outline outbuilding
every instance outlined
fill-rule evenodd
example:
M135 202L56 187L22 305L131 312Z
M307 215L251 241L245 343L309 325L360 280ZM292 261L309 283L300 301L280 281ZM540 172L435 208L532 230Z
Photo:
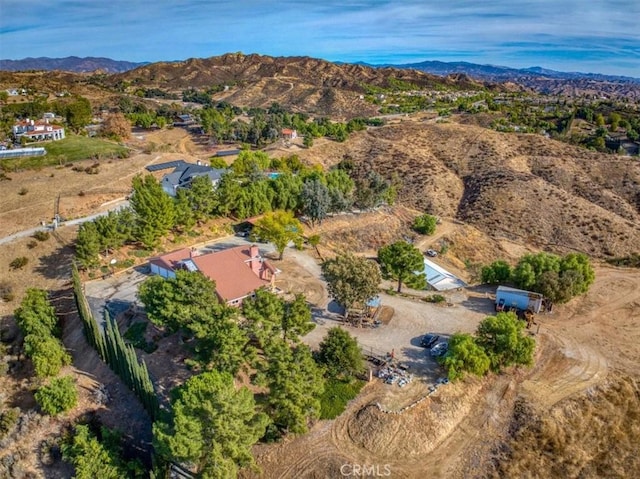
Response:
M543 295L539 293L522 290L504 286L499 286L496 291L496 311L502 311L506 309L512 308L524 311L530 310L534 313L539 313L543 305Z

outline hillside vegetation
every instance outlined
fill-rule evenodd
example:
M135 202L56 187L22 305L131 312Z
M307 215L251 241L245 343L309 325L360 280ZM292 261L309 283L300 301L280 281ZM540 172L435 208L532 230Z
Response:
M596 256L621 256L640 250L640 196L637 189L640 184L640 165L631 158L595 153L536 135L504 134L469 125L405 121L400 123L360 133L343 145L332 147L330 162L336 163L345 158L363 175L372 169L390 179L395 177L400 180L398 200L407 205L434 215L456 218L474 226L493 237L502 237L564 252L575 250Z

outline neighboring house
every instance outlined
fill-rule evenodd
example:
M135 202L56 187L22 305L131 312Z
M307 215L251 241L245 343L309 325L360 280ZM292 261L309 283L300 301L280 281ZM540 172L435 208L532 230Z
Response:
M24 137L32 141L41 141L48 140L57 141L65 138L65 132L62 126L51 124L48 119L34 121L34 120L27 119L16 122L12 128L13 134L16 139Z
M173 121L173 126L178 127L184 127L192 125L196 123L195 119L189 114L183 114L181 115L177 115L174 122Z
M606 136L605 141L605 146L609 149L616 151L623 150L625 154L631 155L635 155L639 154L640 150L640 143L630 140L626 135L626 133L614 133Z
M281 130L281 134L283 139L291 140L297 138L297 131L294 129L290 129L286 128Z
M183 160L176 161L154 165L147 167L147 171L158 171L163 169L174 168L172 172L163 176L161 183L164 191L171 196L175 196L179 188L189 188L194 179L201 176L207 176L211 181L213 187L215 187L227 170L225 169L215 169L198 161L196 164L188 163Z
M151 258L149 262L151 273L159 275L165 278L174 278L176 270L183 269L190 271L199 271L207 277L215 282L217 295L220 300L231 306L240 306L245 298L255 296L255 291L261 288L275 289L275 278L280 271L261 256L256 245L240 246L202 255L194 255L192 249L186 248L171 252L161 256Z

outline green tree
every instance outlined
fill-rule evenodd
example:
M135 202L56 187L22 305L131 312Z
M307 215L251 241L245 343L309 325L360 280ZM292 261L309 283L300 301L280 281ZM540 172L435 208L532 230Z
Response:
M258 379L258 383L263 383L269 387L268 404L268 412L273 422L279 429L295 433L306 433L308 421L319 417L320 411L320 405L319 398L324 389L324 381L321 368L314 362L310 349L306 345L300 344L292 348L285 342L281 340L275 340L265 347L265 352L267 360Z
M329 293L333 298L345 308L345 318L349 310L356 305L363 307L367 301L377 294L382 279L380 269L376 263L365 258L356 256L351 253L344 253L324 262L322 266L323 276L327 282Z
M24 343L25 353L31 359L37 377L51 377L56 376L65 365L71 364L71 356L67 353L62 344L58 339L52 336L42 336L35 334L30 334L25 337Z
M477 331L477 344L483 348L490 360L491 369L498 371L503 367L514 365L532 365L535 342L532 338L524 334L525 323L519 320L513 312L501 312L493 316L486 317L479 325Z
M76 258L80 266L85 269L95 268L100 265L99 254L101 245L100 238L96 225L97 224L91 221L80 225L77 236L75 248L76 250Z
M561 263L558 255L542 252L537 254L529 254L525 255L521 258L513 271L513 280L517 286L526 289L533 289L537 282L538 277L545 271L551 271L560 272Z
M595 274L588 258L585 254L571 253L562 258L556 255L542 252L534 255L525 255L519 261L512 274L512 280L520 288L539 292L555 302L566 302L575 296L586 293L595 279Z
M339 327L333 327L328 331L326 336L320 344L318 355L318 360L326 369L329 376L334 378L343 377L354 377L363 372L364 368L364 363L363 356L356 338L352 336L345 330Z
M577 272L581 280L575 282L575 295L583 294L586 293L595 280L595 272L587 255L580 253L569 253L561 259L560 271L564 277L571 271Z
M280 333L285 309L284 301L277 295L265 289L259 289L255 294L255 298L246 298L243 302L243 314L248 322L251 333L257 337L263 345Z
M313 145L314 140L313 135L309 134L306 134L303 139L303 146L306 148L311 148Z
M32 361L36 375L40 377L56 376L63 366L70 364L71 358L64 348L61 342L55 337L57 322L55 311L47 299L47 292L39 289L28 289L25 297L15 312L16 321L24 336L24 347L25 353Z
M65 115L67 123L74 131L78 132L91 122L92 116L91 104L90 104L89 100L83 97L76 97L75 99L67 104L65 108Z
M188 202L193 212L194 219L200 224L212 217L218 206L218 197L210 179L206 176L198 177L193 180L189 189L185 190Z
M397 292L401 292L401 288L403 283L415 289L424 289L426 286L426 278L424 274L424 261L421 252L414 246L404 241L398 241L380 249L378 253L378 258L381 268L382 276L386 279L398 280Z
M216 306L219 302L215 293L215 283L199 272L194 272L178 270L175 277L165 279L159 276L151 276L142 283L138 290L138 297L145 307L146 314L152 323L161 326L165 326L172 332L184 327L188 328L192 322L195 315L210 311L212 305Z
M611 114L610 112L608 119L610 126L610 131L613 132L617 131L619 127L622 120L620 114L616 112L612 112Z
M300 197L302 189L302 181L300 177L296 176L291 173L285 172L270 180L269 185L273 192L271 205L273 209L277 209L295 211L298 209L300 201Z
M495 284L510 281L512 274L511 266L503 260L497 260L487 266L483 266L481 270L481 282L489 284Z
M302 224L294 217L292 212L277 210L273 212L267 213L257 221L253 230L253 234L266 241L273 243L279 254L279 259L282 259L284 251L287 245L292 242L299 248L302 244Z
M167 234L171 228L175 226L175 210L172 198L164 192L158 181L151 175L141 176L139 175L133 178L133 192L130 202L132 208L136 216L136 239L140 241L147 247L152 247L156 245L159 238Z
M315 325L312 321L312 317L311 310L303 294L296 294L294 300L286 303L281 323L281 327L284 340L297 341L300 337L305 335L315 328Z
M462 379L467 372L471 373L477 376L482 376L487 373L490 367L490 360L483 348L478 345L475 339L472 335L464 333L455 333L449 341L448 351L443 360L443 366L448 370L448 379L453 380Z
M25 336L32 334L38 336L50 336L54 334L56 330L58 321L55 312L55 308L49 303L47 291L35 288L28 288L25 295L21 303L20 307L15 310L14 314L17 324Z
M177 190L174 203L175 217L175 228L184 231L191 231L196 222L195 213L190 203L189 198L188 190L182 188Z
M124 245L125 242L130 239L130 232L123 228L121 224L123 217L120 212L111 211L107 215L96 218L93 222L96 228L101 250L105 253L105 255Z
M427 214L423 214L415 219L412 227L415 231L421 234L427 235L431 235L435 233L437 222L437 218L431 215Z
M349 209L353 202L353 198L354 182L349 176L347 172L338 168L336 168L329 171L326 175L326 180L331 202L330 211L335 212L345 211Z
M182 328L184 332L190 333L196 340L195 351L198 358L206 368L214 368L236 374L247 360L251 358L251 351L247 349L248 338L236 323L237 309L219 302L215 293L215 283L210 280L199 272L176 271L176 277L165 279L158 276L152 276L139 286L138 297L145 307L148 318L155 324L165 326L172 332Z
M188 328L197 340L195 350L197 357L206 369L229 373L235 376L244 365L253 361L255 354L254 348L248 344L249 340L245 331L240 328L236 319L237 313L236 308L224 305L218 305L212 313L198 314L194 316Z
M232 374L211 371L189 378L185 384L174 392L172 402L172 412L170 420L153 424L155 450L167 459L193 465L197 474L203 478L235 478L239 468L254 466L254 460L251 454L251 448L264 433L269 419L263 414L256 412L256 404L252 393L245 387L236 390Z
M78 397L74 379L70 376L63 376L65 377L53 378L48 385L41 386L35 393L35 397L36 401L43 411L48 415L55 416L61 413L69 410L76 406Z
M255 299L247 298L243 303L243 313L248 322L248 329L265 345L281 333L283 340L297 341L299 337L311 331L316 326L311 321L311 312L303 294L296 295L293 301L287 302L277 295L264 289L260 289L256 292Z
M74 479L120 479L134 476L132 468L122 462L119 455L120 451L118 444L120 440L119 435L103 427L101 431L102 442L92 433L87 425L79 424L75 426L73 435L62 443L62 458L73 465L75 470ZM136 473L134 477L141 477Z
M309 218L313 227L316 222L320 223L327 217L331 204L331 199L328 188L318 178L305 182L302 188L301 197L302 208L303 214Z

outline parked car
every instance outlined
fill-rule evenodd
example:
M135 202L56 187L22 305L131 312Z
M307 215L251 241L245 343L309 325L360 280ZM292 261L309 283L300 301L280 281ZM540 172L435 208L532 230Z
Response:
M432 257L436 257L438 255L437 251L436 251L432 249L428 249L425 253L427 256Z
M437 344L430 349L430 355L433 357L440 357L444 355L448 350L448 343L446 342L442 342Z
M429 333L422 337L422 339L420 345L425 348L430 348L439 340L439 336L433 333Z

